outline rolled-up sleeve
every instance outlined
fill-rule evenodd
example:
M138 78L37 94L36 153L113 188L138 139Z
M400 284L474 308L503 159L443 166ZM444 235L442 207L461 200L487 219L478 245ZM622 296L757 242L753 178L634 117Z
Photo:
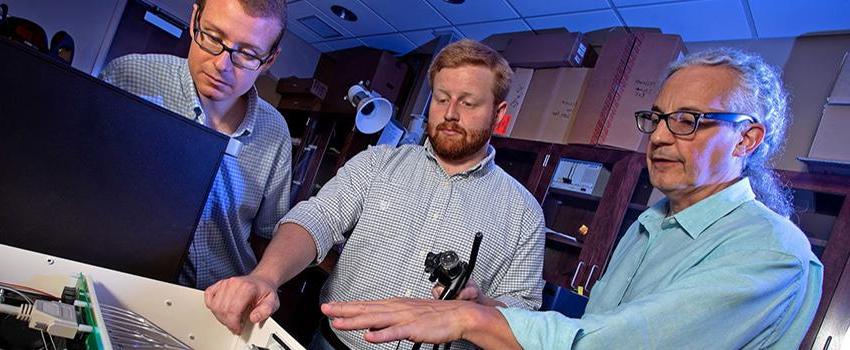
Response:
M340 168L335 176L325 184L316 196L301 202L291 209L284 218L279 221L278 225L285 223L295 223L305 228L312 236L316 245L317 253L316 263L321 262L333 246L345 240L344 233L352 229L357 222L362 211L363 205L373 175L373 164L382 147L373 147L358 154Z

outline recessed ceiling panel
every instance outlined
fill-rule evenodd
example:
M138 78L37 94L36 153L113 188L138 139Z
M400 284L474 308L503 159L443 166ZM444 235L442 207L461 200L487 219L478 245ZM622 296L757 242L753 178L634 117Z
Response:
M411 41L417 47L421 46L427 43L435 38L442 33L449 32L454 32L456 37L459 38L463 37L457 29L453 27L440 27L442 28L428 29L429 30L412 31L401 33Z
M603 9L609 8L607 0L571 0L567 1L563 0L559 1L547 0L508 0L521 15L525 17L558 14L563 13Z
M357 0L306 0L325 15L333 19L335 24L346 29L354 36L362 36L394 32L395 30L379 16L366 6ZM356 16L356 21L348 21L337 16L330 8L335 5L340 6L353 12Z
M388 23L400 31L405 31L448 26L449 24L435 9L424 0L407 0L403 1L395 0L361 0L364 4L368 6L379 15Z
M390 51L397 53L406 53L416 48L416 45L401 34L396 33L394 34L387 34L374 36L360 37L360 40L368 46L374 48Z
M784 37L795 37L800 35L828 31L846 30L850 29L850 1L841 0L796 1L750 0L750 7L759 38Z
M478 40L482 40L493 34L512 32L528 31L532 29L521 20L510 20L506 21L503 21L463 25L456 27L468 38Z
M677 34L681 35L684 41L688 42L722 40L748 39L752 37L743 6L739 0L706 0L699 1L672 3L618 9L628 27L643 27L660 28L664 33Z
M622 25L613 10L603 10L601 11L585 12L581 13L556 15L530 18L526 19L528 23L533 29L538 30L554 28L565 28L571 32L588 32L600 29L618 26Z
M459 4L454 4L441 0L427 0L433 6L454 25L480 22L484 22L517 18L520 16L503 0L467 0Z

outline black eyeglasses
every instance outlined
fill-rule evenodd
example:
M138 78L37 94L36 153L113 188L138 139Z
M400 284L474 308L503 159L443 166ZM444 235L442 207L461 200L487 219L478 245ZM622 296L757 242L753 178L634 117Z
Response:
M194 41L198 44L201 49L213 55L217 56L226 51L230 54L230 59L234 66L245 69L252 70L257 70L261 66L271 60L274 55L273 53L264 58L259 57L256 55L237 49L225 45L222 39L205 31L200 28L200 8L196 15L193 36ZM272 46L272 48L276 48L280 40L280 35Z
M681 136L693 134L697 129L701 119L707 119L738 123L744 122L759 123L756 118L746 114L725 112L714 112L704 113L689 111L676 111L665 114L654 111L637 111L635 115L638 129L642 132L648 134L654 132L657 128L661 120L665 120L668 129L672 134Z

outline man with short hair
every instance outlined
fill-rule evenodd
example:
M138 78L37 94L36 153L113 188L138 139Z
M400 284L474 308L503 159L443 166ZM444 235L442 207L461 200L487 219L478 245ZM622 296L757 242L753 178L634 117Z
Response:
M424 146L406 145L396 148L383 146L373 147L355 156L314 197L295 206L281 221L276 234L256 269L246 276L224 280L206 290L206 303L220 321L236 334L243 328L243 318L255 323L264 320L279 306L276 288L312 263L320 262L334 245L345 241L346 245L321 294L322 302L401 297L431 298L432 285L423 269L428 252L456 251L462 261L468 261L475 233L480 231L484 235L471 281L457 297L484 305L510 306L525 309L537 309L541 303L544 226L542 210L526 189L494 163L495 150L489 144L490 134L507 109L506 97L512 72L506 60L489 47L471 40L463 40L446 46L436 57L429 70L429 80L433 91L429 109L428 140ZM346 348L373 348L396 349L396 344L376 346L364 342L361 333L333 331L323 319L322 330L313 337L312 349ZM455 348L469 348L468 344L459 344ZM400 347L409 349L413 344L405 343ZM342 234L354 229L348 238Z
M667 197L641 214L620 241L602 278L595 285L583 318L570 319L558 313L487 307L460 301L393 300L325 304L322 308L337 329L373 329L365 334L365 340L378 343L403 339L437 344L462 338L487 349L727 349L798 348L815 314L821 294L822 266L812 252L806 236L787 219L790 204L767 161L780 147L787 124L786 97L777 73L757 56L730 49L720 49L690 55L672 66L651 111L636 112L638 130L651 135L645 154L651 183Z
M216 175L179 277L180 284L203 289L221 279L250 272L256 266L257 260L250 243L271 239L276 222L288 211L291 174L291 139L285 121L276 109L260 98L254 84L259 75L271 66L280 53L279 45L285 26L285 0L240 0L198 0L193 9L190 30L193 39L187 59L166 55L128 55L112 61L101 74L102 79L229 136L241 146L235 157L225 156Z

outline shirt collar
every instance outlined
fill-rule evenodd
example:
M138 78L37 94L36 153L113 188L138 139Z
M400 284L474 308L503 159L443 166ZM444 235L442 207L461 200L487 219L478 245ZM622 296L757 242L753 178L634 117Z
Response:
M495 164L494 160L495 158L495 150L492 145L488 144L487 153L484 159L468 169L455 175L455 176L470 177L481 177L487 174ZM425 148L427 157L432 160L445 175L445 170L439 164L434 153L433 148L430 142L430 139L426 139L424 146Z
M181 66L181 89L187 101L191 101L185 114L189 116L194 120L202 124L205 117L197 92L196 86L191 76L188 66L188 60L186 60L184 65ZM246 94L247 100L246 115L242 122L235 132L230 136L237 137L251 134L256 124L256 117L258 109L258 100L259 96L256 87L252 86Z
M672 217L684 230L691 238L695 239L716 221L725 216L744 203L754 200L755 196L748 178L743 178L730 186L696 203L676 214ZM650 226L654 222L665 219L669 202L667 197L654 205L640 216L638 220L643 226Z

